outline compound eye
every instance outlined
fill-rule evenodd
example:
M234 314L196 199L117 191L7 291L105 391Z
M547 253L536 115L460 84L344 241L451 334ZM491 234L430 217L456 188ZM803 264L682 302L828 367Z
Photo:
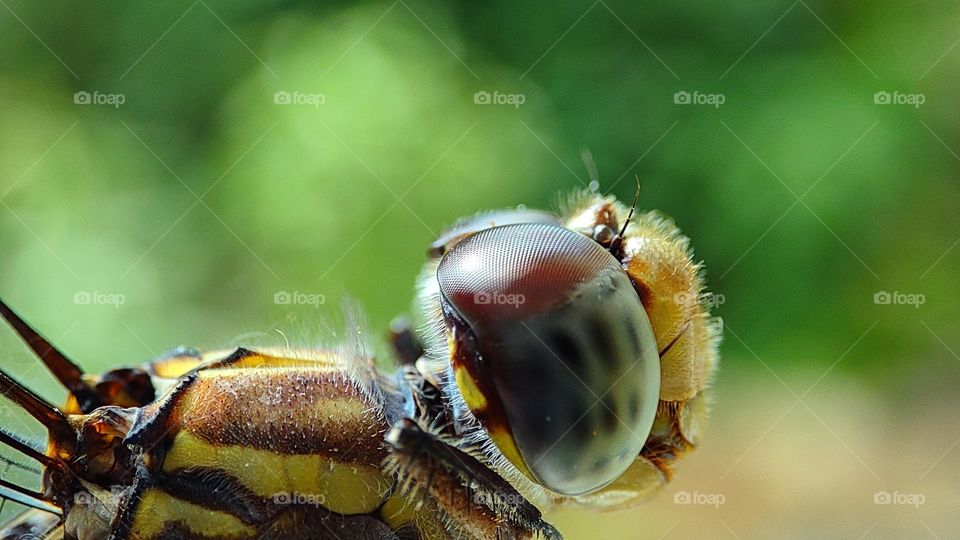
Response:
M501 452L530 478L559 493L571 495L587 493L603 487L621 475L637 457L651 429L658 403L660 382L659 357L651 327L638 295L619 262L594 240L564 227L546 224L517 224L486 229L456 244L442 259L437 272L445 320L452 335L451 358L453 373L465 402L494 440Z
M525 223L540 223L559 224L559 217L542 211L522 209L513 209L511 210L501 210L483 213L460 221L443 232L431 245L427 254L432 258L440 258L455 245L460 241L480 231L498 226Z

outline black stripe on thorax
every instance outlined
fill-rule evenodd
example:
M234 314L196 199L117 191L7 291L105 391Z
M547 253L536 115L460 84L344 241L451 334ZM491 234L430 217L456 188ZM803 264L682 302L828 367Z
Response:
M208 509L227 513L250 525L257 525L267 522L277 511L270 503L247 488L239 479L220 469L204 467L190 467L173 473L160 475L156 482L156 486L172 496Z

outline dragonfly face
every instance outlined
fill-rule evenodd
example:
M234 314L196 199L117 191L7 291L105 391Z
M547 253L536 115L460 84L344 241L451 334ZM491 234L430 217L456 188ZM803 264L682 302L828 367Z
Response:
M521 472L552 491L575 496L602 488L624 473L640 452L652 427L659 398L660 374L655 338L639 297L619 261L596 241L562 226L543 224L514 224L486 229L456 244L442 258L437 271L444 318L450 337L453 375L468 407L503 453Z
M0 311L69 392L64 407L53 407L0 369L0 392L46 427L50 437L44 448L0 428L0 442L43 467L42 487L37 491L0 480L0 496L34 508L0 529L0 538L78 539L245 538L557 538L560 534L542 519L542 511L559 504L615 509L636 504L669 480L674 463L698 443L707 414L709 380L715 365L719 327L696 299L702 287L701 274L677 228L654 213L636 215L612 199L589 194L559 215L527 210L491 212L459 222L431 245L420 285L420 304L428 318L419 336L408 329L395 330L394 343L401 366L394 372L379 370L361 342L330 350L284 348L203 352L183 348L143 365L113 370L99 377L86 374L1 302Z
M611 198L588 193L572 200L559 216L524 210L483 213L456 224L433 245L419 285L426 353L420 369L436 380L450 406L455 433L481 450L494 469L538 505L575 504L606 509L630 507L645 500L672 477L674 464L698 444L709 409L709 383L716 364L721 326L703 303L703 268L693 261L688 239L668 220L653 212L637 214Z

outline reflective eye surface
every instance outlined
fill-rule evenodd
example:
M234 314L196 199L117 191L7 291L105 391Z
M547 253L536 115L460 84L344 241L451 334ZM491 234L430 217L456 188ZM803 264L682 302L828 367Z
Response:
M515 224L484 230L456 244L442 259L437 273L445 318L452 335L451 365L464 400L506 457L532 479L557 492L572 495L595 491L619 477L638 455L651 429L659 398L660 377L659 358L651 326L637 294L620 263L593 239L560 226L547 224Z

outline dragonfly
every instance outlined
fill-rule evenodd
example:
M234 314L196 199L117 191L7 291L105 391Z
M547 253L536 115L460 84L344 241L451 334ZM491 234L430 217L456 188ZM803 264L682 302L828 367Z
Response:
M572 505L601 511L636 506L651 497L672 478L677 462L699 444L708 418L723 323L711 313L702 264L695 260L688 240L670 219L655 211L641 212L611 197L592 191L575 194L558 213L517 208L484 212L454 223L431 244L417 285L416 320L395 322L389 331L393 367L381 367L357 318L348 318L346 338L335 347L241 347L208 351L180 348L139 365L119 366L100 374L89 374L2 301L0 314L68 392L65 401L53 405L5 370L0 370L0 394L46 429L46 441L34 441L3 425L0 441L40 473L38 488L0 478L0 496L26 508L0 527L0 540L57 539L370 538L561 538L560 532L543 517L545 512Z

